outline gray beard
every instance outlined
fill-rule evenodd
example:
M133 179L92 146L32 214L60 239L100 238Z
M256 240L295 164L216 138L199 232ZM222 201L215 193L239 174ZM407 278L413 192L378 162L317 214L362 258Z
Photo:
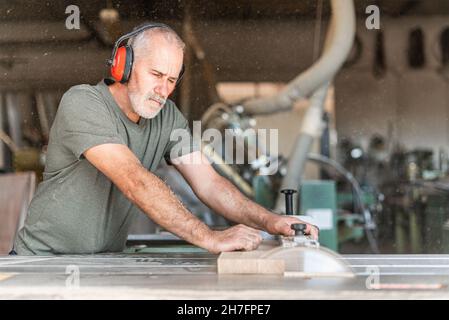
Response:
M165 104L166 100L157 96L158 95L151 94L146 97L144 101L147 101L151 97L162 102L160 106L158 111L155 111L151 110L144 106L144 103L140 104L138 100L139 100L137 96L132 94L129 94L129 98L131 103L131 105L135 113L136 113L140 116L146 119L151 119L155 117L160 111Z

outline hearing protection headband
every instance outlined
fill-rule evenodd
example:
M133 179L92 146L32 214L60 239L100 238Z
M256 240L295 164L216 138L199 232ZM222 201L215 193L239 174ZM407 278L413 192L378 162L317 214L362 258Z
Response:
M129 79L132 68L134 57L133 48L129 45L120 46L124 41L148 29L155 28L166 28L172 30L170 27L162 23L148 23L122 36L115 42L112 53L111 58L107 60L107 65L111 66L111 76L117 81L121 83L126 83ZM184 65L182 65L182 68L176 83L178 85L184 73Z

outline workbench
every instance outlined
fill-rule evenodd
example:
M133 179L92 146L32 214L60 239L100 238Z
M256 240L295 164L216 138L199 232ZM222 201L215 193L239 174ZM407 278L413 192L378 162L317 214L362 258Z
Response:
M308 279L270 275L217 275L217 256L191 246L167 247L160 246L146 252L134 252L115 254L81 255L36 257L37 256L0 256L0 299L181 299L384 299L449 299L449 255L343 255L357 275L353 278L320 278ZM385 285L393 284L394 289L375 289L376 282ZM406 287L401 288L398 283Z

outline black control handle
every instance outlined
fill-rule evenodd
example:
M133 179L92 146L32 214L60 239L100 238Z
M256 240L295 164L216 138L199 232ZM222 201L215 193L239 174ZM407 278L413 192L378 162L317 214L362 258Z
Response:
M293 208L293 194L296 193L297 193L297 191L293 189L284 189L280 191L285 195L285 205L286 215L294 215Z
M291 225L291 230L292 228L295 232L295 235L304 235L307 227L306 224L302 223L296 223Z

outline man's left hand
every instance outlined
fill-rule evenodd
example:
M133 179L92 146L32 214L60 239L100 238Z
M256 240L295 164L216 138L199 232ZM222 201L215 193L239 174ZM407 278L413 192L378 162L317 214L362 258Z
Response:
M310 235L313 240L318 240L319 233L318 228L312 225L300 220L295 217L275 214L270 214L266 221L266 228L265 228L268 233L276 235L292 236L296 233L291 228L291 224L303 223L307 225L305 232L306 235Z

